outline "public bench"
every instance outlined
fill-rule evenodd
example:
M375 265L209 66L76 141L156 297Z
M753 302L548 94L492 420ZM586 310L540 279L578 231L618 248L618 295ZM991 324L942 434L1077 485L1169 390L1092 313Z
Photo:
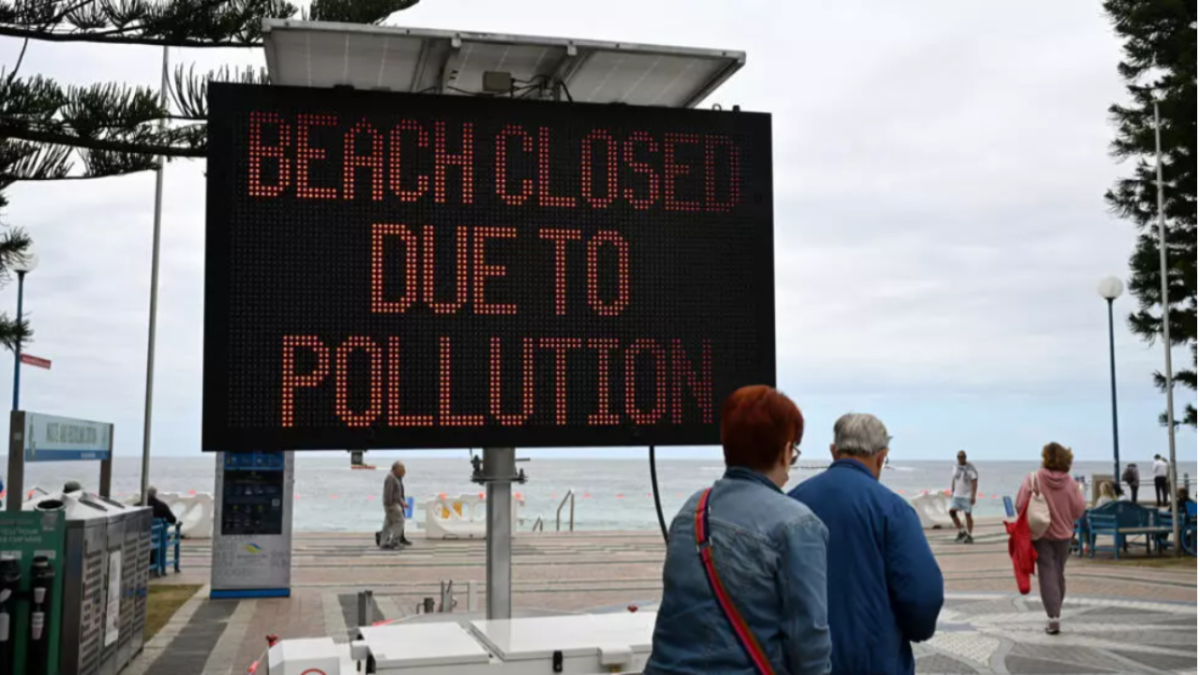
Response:
M1086 529L1084 535L1088 541L1089 557L1094 557L1097 550L1112 550L1117 560L1128 541L1144 536L1147 554L1155 548L1161 551L1163 547L1163 537L1171 533L1170 525L1163 526L1155 514L1155 511L1130 502L1116 501L1100 507L1088 510L1082 520L1086 521ZM1099 546L1096 539L1101 536L1111 537L1113 542L1112 546Z
M151 533L151 572L156 576L165 576L168 564L172 565L175 572L180 573L181 524L170 525L166 520L157 518L153 521Z

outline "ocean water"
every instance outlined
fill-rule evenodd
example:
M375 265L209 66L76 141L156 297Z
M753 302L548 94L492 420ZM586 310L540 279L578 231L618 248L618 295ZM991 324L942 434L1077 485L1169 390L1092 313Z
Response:
M561 459L537 459L519 464L530 480L514 489L526 499L521 513L527 530L538 516L546 520L546 530L554 530L556 507L569 489L576 493L576 530L641 530L658 528L647 460ZM382 516L379 503L385 471L399 453L384 456L368 453L366 461L377 463L378 471L350 470L348 457L308 456L298 452L296 462L294 525L295 531L324 532L364 532L378 530ZM481 493L482 487L469 482L471 467L465 453L461 458L403 457L407 467L406 491L418 501L442 493L449 495ZM658 461L659 486L668 523L688 496L719 478L724 469L720 459L688 460L671 459ZM208 456L152 459L150 482L162 492L214 492L215 456ZM974 462L981 475L976 515L993 516L1003 515L1002 496L1014 495L1024 475L1038 466L1035 458L1028 462ZM949 489L953 460L945 462L893 462L882 478L883 483L905 497ZM100 465L95 462L67 463L38 463L26 465L26 490L35 486L58 490L66 480L79 480L88 490L96 490ZM114 466L113 489L119 498L135 496L140 486L140 458L118 456ZM1106 462L1076 462L1073 475L1110 474L1113 465ZM805 459L800 470L794 470L790 487L819 472L820 467ZM1179 474L1197 477L1197 462L1180 462ZM1142 486L1142 499L1154 494L1151 486ZM1145 480L1151 475L1149 464L1141 467ZM568 510L563 508L564 530Z

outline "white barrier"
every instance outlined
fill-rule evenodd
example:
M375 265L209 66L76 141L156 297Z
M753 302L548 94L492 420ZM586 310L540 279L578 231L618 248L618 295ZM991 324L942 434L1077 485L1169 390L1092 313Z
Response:
M910 503L916 512L924 529L936 529L949 528L953 526L953 522L949 514L950 498L942 492L923 494L911 499Z
M462 494L454 497L441 495L427 499L421 505L425 512L424 528L428 539L466 539L486 537L487 503L479 494ZM524 505L524 499L514 494L512 511L513 515L512 522L513 530L515 533L521 520L520 513Z
M159 492L157 498L167 504L181 524L181 533L185 538L200 539L211 539L214 527L215 508L213 495L209 493L201 493L187 494ZM137 503L139 499L135 497L130 499L127 503Z

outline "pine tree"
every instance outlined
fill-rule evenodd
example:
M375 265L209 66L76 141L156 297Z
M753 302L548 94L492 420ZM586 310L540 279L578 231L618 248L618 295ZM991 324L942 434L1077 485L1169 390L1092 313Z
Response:
M1132 101L1129 105L1115 104L1109 108L1118 132L1111 148L1118 158L1135 160L1131 175L1120 179L1105 197L1115 213L1134 223L1140 233L1130 261L1131 275L1128 287L1140 306L1128 319L1130 329L1149 343L1161 337L1162 299L1155 159L1154 101L1158 99L1161 121L1165 205L1168 296L1166 301L1172 344L1189 346L1192 358L1191 368L1176 368L1173 381L1196 391L1197 325L1197 226L1196 173L1197 163L1196 0L1105 0L1104 6L1124 44L1124 58L1118 67ZM1187 403L1182 422L1196 427L1197 413L1195 403ZM1165 377L1159 371L1153 374L1159 388L1165 390ZM1166 424L1165 412L1159 419Z
M30 39L53 43L74 42L195 48L230 47L256 48L262 45L261 25L264 18L294 18L351 23L378 24L394 13L415 5L420 0L314 0L305 12L282 0L0 0L0 35L25 40L13 69L0 70L0 213L8 203L3 191L15 182L103 178L156 169L161 158L203 158L206 151L206 92L208 80L267 82L266 69L220 70L203 76L179 65L170 86L171 105L163 106L156 90L117 83L102 83L84 87L64 87L41 75L22 76L20 69ZM7 228L0 233L0 284L7 280L11 265L28 250L30 239L21 228ZM0 313L0 342L11 349L32 337L28 328Z

